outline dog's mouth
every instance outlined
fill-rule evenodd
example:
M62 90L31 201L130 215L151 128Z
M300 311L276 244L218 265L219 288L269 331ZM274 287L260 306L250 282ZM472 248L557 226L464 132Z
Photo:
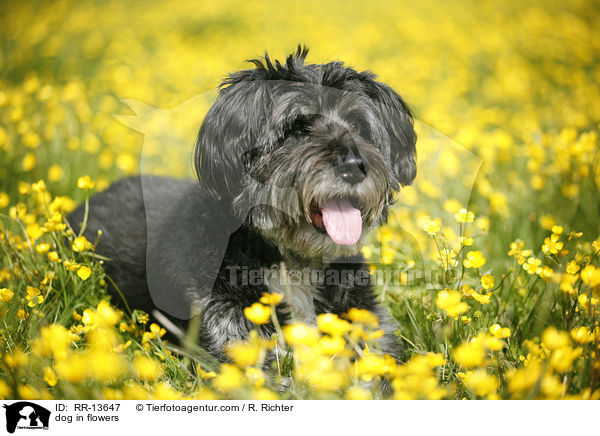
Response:
M360 239L362 232L362 215L361 211L362 207L359 201L354 198L333 198L324 202L320 205L314 204L310 210L310 214L313 224L319 231L326 232L335 243L341 245L353 245Z

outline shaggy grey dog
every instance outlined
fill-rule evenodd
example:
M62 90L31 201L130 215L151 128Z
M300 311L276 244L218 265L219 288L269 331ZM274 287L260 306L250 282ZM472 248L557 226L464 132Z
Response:
M399 95L368 72L358 72L338 62L323 64L305 64L306 50L301 48L284 63L272 62L267 54L263 60L252 60L256 68L232 73L221 85L219 98L204 118L195 147L195 166L200 183L150 176L123 179L92 198L85 234L93 241L98 229L104 230L96 252L112 259L105 264L106 271L124 294L130 306L151 312L155 307L176 319L187 320L196 309L202 314L200 345L221 360L225 360L224 348L229 341L243 339L254 326L244 317L243 309L258 301L264 291L284 293L285 299L276 311L281 325L296 320L312 323L319 313L343 314L353 307L368 309L378 315L385 331L381 350L398 358L402 351L389 316L377 301L370 283L368 268L360 252L361 238L373 227L385 222L394 191L412 182L415 176L415 136L412 113ZM71 225L78 231L84 215L81 207L70 216ZM275 331L272 324L259 327L266 336Z

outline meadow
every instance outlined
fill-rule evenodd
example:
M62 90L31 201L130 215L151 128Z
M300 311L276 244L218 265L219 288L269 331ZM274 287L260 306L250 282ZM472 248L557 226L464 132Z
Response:
M390 384L395 399L600 399L600 176L598 134L600 117L599 6L594 2L544 0L536 3L479 1L359 2L252 2L64 1L1 2L0 10L0 397L30 399L239 399L368 399L381 397L380 383ZM64 218L71 209L118 178L143 171L185 176L191 172L190 155L196 132L224 74L247 67L244 61L265 54L281 59L300 43L310 47L308 62L342 60L360 70L371 70L402 95L414 111L418 136L418 175L413 186L401 188L388 224L370 234L362 251L370 263L380 298L398 322L397 335L407 348L406 362L397 362L376 352L380 332L375 315L355 309L342 316L321 315L316 325L295 324L282 327L272 339L255 336L229 347L230 363L218 364L194 344L194 326L178 341L166 338L167 328L134 307L121 310L107 292L108 282L93 242L73 232ZM278 294L267 294L244 312L252 323L277 322L274 309L282 300ZM287 348L288 354L264 367L266 353Z

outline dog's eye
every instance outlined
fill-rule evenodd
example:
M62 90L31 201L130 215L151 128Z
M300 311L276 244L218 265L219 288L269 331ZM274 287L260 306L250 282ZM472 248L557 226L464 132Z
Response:
M280 139L282 141L290 137L294 136L296 137L305 135L309 132L310 128L314 121L317 115L301 115L294 118L285 123L283 131L283 135Z
M348 120L352 126L359 134L363 138L369 140L371 137L371 131L370 126L368 122L362 114L352 113L348 118Z

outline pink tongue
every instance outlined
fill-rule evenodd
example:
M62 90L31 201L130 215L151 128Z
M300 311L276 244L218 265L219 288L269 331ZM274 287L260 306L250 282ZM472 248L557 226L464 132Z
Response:
M345 199L331 199L321 206L324 225L328 234L335 243L342 245L353 245L359 240L362 230L362 220L360 211L352 206L349 200Z

